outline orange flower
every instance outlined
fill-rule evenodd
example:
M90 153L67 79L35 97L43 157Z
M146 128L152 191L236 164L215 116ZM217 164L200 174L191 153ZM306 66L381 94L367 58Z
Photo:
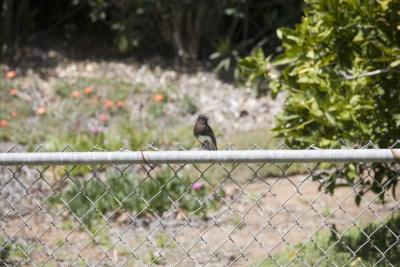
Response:
M16 96L18 92L19 91L15 88L13 88L9 90L9 94L12 96Z
M0 127L5 127L3 128L8 127L8 121L4 119L1 119L0 122Z
M6 78L10 79L14 78L17 74L16 71L12 70L8 71L6 73Z
M72 92L71 93L71 97L76 98L80 98L81 94L79 91L74 91Z
M87 87L85 88L84 89L84 94L89 95L93 93L93 88L91 87Z
M125 104L124 101L120 100L116 102L116 107L119 108L123 108Z
M38 115L42 115L46 113L46 111L47 111L45 107L38 107L36 110L36 114Z
M154 95L153 98L154 101L159 103L163 102L165 98L163 94L159 93L158 93Z
M18 114L16 111L12 111L11 114L12 117L15 118L19 115Z
M105 100L104 104L104 108L107 109L112 109L112 108L114 104L112 100Z
M98 117L100 121L104 123L108 121L109 119L109 115L105 113L100 113Z

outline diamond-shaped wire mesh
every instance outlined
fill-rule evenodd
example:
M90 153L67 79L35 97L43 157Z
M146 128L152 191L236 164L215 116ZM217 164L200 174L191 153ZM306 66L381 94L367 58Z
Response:
M397 266L400 259L399 249L400 219L398 215L399 204L395 199L399 167L398 163L304 163L300 161L295 163L265 163L152 164L67 165L13 166L0 167L0 266L240 266ZM156 151L156 147L149 145L146 149ZM283 144L276 149L290 149ZM185 150L178 145L171 150ZM20 152L16 147L8 152ZM36 152L44 152L43 148L39 147Z

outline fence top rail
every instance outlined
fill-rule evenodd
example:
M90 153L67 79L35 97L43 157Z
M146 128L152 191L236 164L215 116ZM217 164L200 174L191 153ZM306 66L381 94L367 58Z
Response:
M21 165L83 165L106 164L133 164L200 163L282 163L298 162L300 163L311 162L391 162L400 161L400 149L319 149L315 150L234 150L212 151L138 151L104 152L44 152L22 153L0 153L0 165L6 166Z

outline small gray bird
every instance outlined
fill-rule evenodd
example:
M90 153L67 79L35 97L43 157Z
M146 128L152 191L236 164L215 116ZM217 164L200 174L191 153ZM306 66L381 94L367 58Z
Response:
M209 125L208 124L208 119L205 115L201 114L200 114L197 119L194 128L194 136L198 139L201 144L203 149L208 150L217 150L217 145L215 136L213 131Z

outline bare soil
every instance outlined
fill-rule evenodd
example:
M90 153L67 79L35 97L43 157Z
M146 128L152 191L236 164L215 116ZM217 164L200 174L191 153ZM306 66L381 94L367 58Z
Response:
M21 266L41 265L52 266L80 265L113 266L141 266L146 265L177 266L224 266L228 265L245 266L257 264L285 248L292 247L300 242L306 243L315 238L319 231L331 231L333 225L341 234L353 226L361 227L372 221L382 221L398 209L398 203L388 196L389 202L384 205L376 203L374 194L368 194L363 197L360 206L354 204L355 191L350 188L338 188L333 196L318 190L318 182L312 181L309 176L300 175L288 177L257 179L246 181L236 180L234 176L223 183L226 194L221 207L211 212L205 217L187 213L174 206L160 217L156 215L135 218L135 214L122 213L98 224L97 230L91 233L81 224L79 219L70 214L65 207L60 206L58 210L46 205L44 194L29 193L12 200L6 196L1 196L1 235L20 244L12 256L13 263L20 261Z

